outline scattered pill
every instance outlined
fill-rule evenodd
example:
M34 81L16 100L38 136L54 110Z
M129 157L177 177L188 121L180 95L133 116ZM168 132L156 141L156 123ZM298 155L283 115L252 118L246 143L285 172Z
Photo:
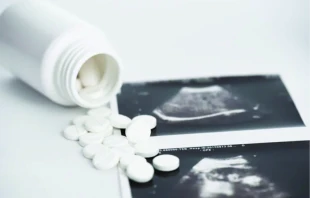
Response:
M80 136L81 136L87 133L87 131L83 128L79 126L73 125L71 125L67 127L66 128L63 133L64 137L69 140L78 140Z
M156 170L167 172L175 170L179 167L180 162L179 158L173 155L167 154L163 154L165 155L160 155L154 158L153 161L153 165Z
M131 119L129 117L119 114L112 114L110 118L111 125L116 128L123 129L127 128L127 126L131 123Z
M103 151L100 151L97 153L95 155L92 162L95 167L100 170L105 170L110 169L114 167L118 164L120 158L117 153L114 152L109 149L107 149Z
M135 149L128 144L128 145L116 147L112 147L111 150L115 152L121 157L125 156L126 155L134 155L135 153Z
M79 79L78 77L76 80L76 87L77 91L80 91L82 89L82 85L80 80Z
M143 157L148 158L156 156L159 152L159 148L155 145L151 143L147 142L141 142L143 143L138 143L134 146L135 150L135 154Z
M135 117L131 120L134 121L138 121L138 120L146 123L150 128L151 129L155 128L157 124L157 121L155 117L150 115L140 115Z
M114 128L113 129L113 135L121 135L121 133L120 129Z
M88 115L96 117L109 117L112 113L111 109L110 109L107 107L102 107L98 108L90 109L87 113Z
M126 172L128 177L132 180L139 183L145 183L149 181L153 178L154 174L154 169L151 164L143 162L144 161L135 161L134 163L130 163L127 167Z
M151 135L151 129L156 127L157 122L155 117L148 115L140 115L131 120L129 117L119 114L114 114L108 107L104 106L99 108L91 109L87 112L87 115L76 117L73 121L73 125L67 127L64 131L64 135L67 139L74 140L79 140L79 144L83 147L82 152L84 157L91 159L95 168L102 170L113 168L119 163L119 167L126 171L127 176L132 180L139 183L144 183L150 181L154 175L154 168L161 171L173 171L179 167L179 160L177 157L170 155L163 155L155 157L159 152L159 148L148 140ZM97 84L96 86L84 88L79 92L96 90L98 86ZM153 166L147 162L145 158L149 158L154 157L153 162ZM121 135L121 129L125 129L126 136ZM77 81L77 88L79 86Z
M89 118L91 119L87 119L84 124L86 130L90 131L88 132L98 133L103 132L109 128L110 124L109 120L105 119L105 120L98 121L98 120L94 118Z
M90 58L84 63L79 72L79 77L82 84L85 87L93 86L98 85L101 79L101 73L99 68L94 58Z
M72 123L78 126L80 126L84 127L84 124L87 119L91 118L91 116L85 115L81 116L76 117L72 122L74 122Z
M87 133L85 134L81 136L80 136L79 140L79 144L84 147L85 146L91 144L96 144L96 143L98 144L102 143L104 138L104 134L102 133Z
M94 159L92 158L96 155L95 154L101 151L103 152L109 148L99 143L96 144L90 144L85 146L82 151L84 157L88 158L89 159Z
M113 133L113 128L110 124L102 133L104 134L104 137L107 137L112 135Z
M141 161L146 163L147 162L146 159L140 156L136 155L125 155L121 157L119 164L120 168L122 168L124 171L128 166L129 164L134 162L137 161Z
M119 135L112 135L107 137L106 137L103 142L104 145L110 147L117 147L129 145L128 142L127 138L125 136Z
M151 131L148 125L143 122L138 121L134 121L128 126L125 133L126 133L126 136L130 142L135 143L144 142L148 140L151 134Z

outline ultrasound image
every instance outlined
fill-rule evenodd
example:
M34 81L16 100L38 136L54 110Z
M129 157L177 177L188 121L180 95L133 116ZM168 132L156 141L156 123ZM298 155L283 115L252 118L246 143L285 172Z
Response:
M159 107L154 110L153 113L163 120L170 122L179 122L194 121L203 120L204 122L208 122L209 118L220 116L224 116L228 117L232 115L237 114L244 113L250 110L251 106L247 101L242 101L239 97L235 96L230 92L226 89L220 86L208 86L210 87L200 88L182 87L178 93L174 95L171 99L167 101ZM259 107L259 105L252 104L252 109L256 106Z
M219 159L205 158L198 162L189 172L189 173L182 177L176 186L175 195L178 197L197 197L202 198L233 197L243 198L250 197L256 197L254 198L264 197L285 198L289 195L283 191L277 190L277 186L266 177L261 175L252 167L248 165L248 161L242 156L235 156L237 157Z
M132 117L143 114L149 114L155 116L158 122L157 126L152 132L152 136L170 135L196 133L215 132L238 130L245 130L267 128L283 127L304 126L303 122L293 102L280 77L275 76L254 76L232 77L206 78L160 81L156 82L128 83L124 84L117 98L118 102L118 108L120 113Z
M141 184L130 181L131 190L133 198L193 198L309 198L309 142L306 141L294 142L268 143L245 145L234 145L199 147L186 148L164 149L160 151L160 154L171 154L180 157L180 168L171 172L162 172L156 171L153 180L145 184ZM147 160L151 163L152 159Z

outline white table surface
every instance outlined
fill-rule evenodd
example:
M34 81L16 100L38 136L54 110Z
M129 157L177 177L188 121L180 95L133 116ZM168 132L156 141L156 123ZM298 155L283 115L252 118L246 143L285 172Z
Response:
M54 0L54 2L96 25L100 26L105 32L123 59L124 65L124 81L204 76L266 73L280 73L284 80L305 122L309 124L309 0L164 0L150 1L138 0L125 1L83 0ZM97 171L91 166L90 162L81 156L81 147L74 142L67 141L61 136L61 132L71 119L86 111L80 108L67 108L56 105L13 77L6 70L0 69L0 197L7 198L56 198L83 198L87 197L96 198L116 198L120 196L117 177L115 170L103 172ZM0 12L13 1L7 0L0 0Z

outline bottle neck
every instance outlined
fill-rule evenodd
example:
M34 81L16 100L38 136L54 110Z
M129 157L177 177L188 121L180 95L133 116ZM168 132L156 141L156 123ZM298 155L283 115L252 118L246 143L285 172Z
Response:
M57 72L55 72L56 76L55 77L59 93L63 98L85 108L91 108L101 106L109 102L117 93L121 86L120 67L120 63L116 61L117 57L110 52L114 52L109 49L105 49L101 42L97 40L95 43L93 39L84 39L79 40L68 46L60 58L57 65ZM101 72L101 81L96 87L101 89L103 91L101 95L97 97L87 96L88 95L82 97L78 90L76 86L76 81L80 70L84 63L88 60L95 57L100 60L98 65Z

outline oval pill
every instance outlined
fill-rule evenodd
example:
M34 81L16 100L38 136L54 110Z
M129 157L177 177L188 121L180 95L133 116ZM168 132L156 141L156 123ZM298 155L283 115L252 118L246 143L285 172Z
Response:
M135 154L143 157L148 158L156 156L159 152L159 148L155 145L148 142L144 142L140 143L137 143L134 147L135 150Z
M167 154L163 154L165 155L160 155L154 158L153 161L153 165L156 170L167 172L175 170L179 167L180 163L180 162L179 158L173 155Z
M90 144L85 146L82 151L84 157L88 158L89 159L94 159L92 158L96 155L95 154L101 151L103 152L109 148L99 143L96 144Z
M128 165L136 161L141 161L147 163L146 159L140 156L136 155L125 155L121 157L120 160L119 164L120 168L122 168L124 171L128 166Z
M78 126L80 126L84 127L84 124L87 119L91 118L93 117L86 115L82 115L84 116L80 116L76 117L72 122L74 122L72 123Z
M104 137L107 137L112 135L114 131L113 132L113 128L110 124L102 133L104 134Z
M138 121L134 121L128 126L125 132L127 137L129 141L135 144L136 143L143 142L148 140L151 134L151 130L149 127L149 126L142 122Z
M94 58L90 58L84 63L79 72L79 77L81 82L84 87L94 86L98 84L100 84L99 83L101 79L101 73L99 68Z
M67 127L66 128L63 132L64 137L69 140L78 140L80 136L81 136L87 133L87 131L83 128L79 126L73 125L71 125Z
M154 169L151 164L143 162L144 161L137 161L133 163L131 163L129 164L126 170L127 177L134 181L140 183L144 183L148 182L153 178L154 174Z
M109 117L112 113L111 109L110 109L107 107L104 106L102 107L91 109L87 112L88 115L96 117Z
M125 146L129 144L127 138L125 136L119 135L112 135L107 137L106 137L103 142L104 145L110 147L116 147Z
M135 117L131 120L134 121L140 121L146 123L150 128L151 129L155 128L157 124L157 120L154 116L148 115L139 115Z
M125 156L126 155L134 155L135 153L135 151L133 147L131 147L128 143L128 145L116 147L112 147L111 150L115 152L121 157Z
M104 138L104 134L100 133L88 133L84 134L85 135L80 136L79 140L79 144L83 147L90 144L94 144L98 143L98 144L102 143Z
M112 126L115 128L123 129L127 128L127 126L131 123L131 119L129 117L119 114L112 114L110 117L110 121Z
M98 151L100 152L96 153L92 161L92 162L94 166L95 167L100 170L105 170L110 169L114 167L118 164L120 157L114 152L109 149L108 149L104 151Z
M103 96L104 94L104 93L103 89L99 86L93 86L95 87L90 87L82 88L79 92L80 97L85 98L93 99L97 99Z
M110 125L110 124L109 120L105 119L103 119L100 121L94 118L90 118L86 120L84 124L86 130L88 130L90 132L97 133L104 132Z

